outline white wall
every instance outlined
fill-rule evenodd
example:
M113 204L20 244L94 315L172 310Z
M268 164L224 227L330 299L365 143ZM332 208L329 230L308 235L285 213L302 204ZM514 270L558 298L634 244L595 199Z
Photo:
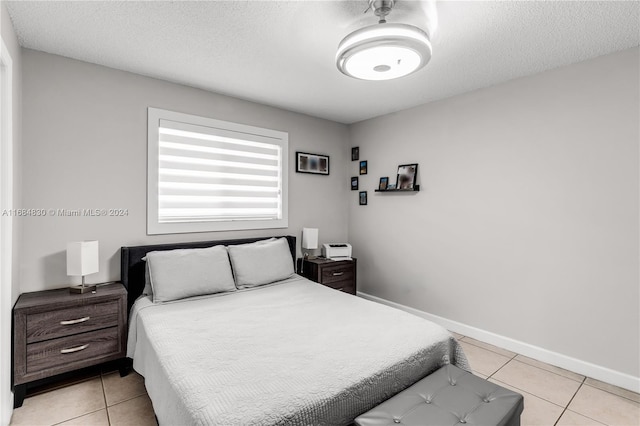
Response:
M348 209L344 202L347 192L348 128L344 125L175 84L44 53L24 49L23 54L24 83L23 138L24 155L22 164L23 194L22 206L26 208L126 208L130 212L128 217L37 217L21 219L24 229L21 247L21 292L68 286L71 278L66 276L65 251L67 241L94 239L100 240L100 273L87 277L87 283L120 279L120 246L130 245L288 234L300 237L302 227L319 227L321 242L346 240ZM147 110L149 106L289 132L289 229L146 236L146 182ZM296 150L330 155L330 177L295 173L295 154Z
M16 36L5 4L1 3L0 11L1 19L0 27L3 40L13 60L13 91L12 95L13 105L13 135L14 145L13 149L14 165L13 169L14 175L14 189L13 194L14 202L14 206L21 206L21 181L20 164L22 156L21 149L22 120L22 52ZM13 265L14 263L13 271L14 277L12 289L12 302L16 301L20 293L18 274L19 268L19 259L17 251L20 235L20 229L18 225L14 223L13 238L14 242Z
M2 314L0 321L0 349L1 353L0 360L0 424L4 425L9 423L12 412L13 398L11 391L11 308L19 295L18 270L19 260L17 251L20 235L19 224L13 220L12 227L12 239L11 243L12 249L12 264L11 273L13 277L11 283L2 282L3 286L10 286L10 288L3 287L0 291L2 295L0 310ZM12 193L14 206L20 205L21 198L19 179L19 164L21 156L20 150L21 128L21 52L5 3L0 2L0 32L3 44L7 49L12 62L12 91L11 96L12 108L12 126L13 188Z
M350 196L349 239L359 260L359 291L560 354L636 377L640 376L639 211L639 49L633 49L351 125L351 145L360 147L360 160L368 160L368 175L360 176L360 188L369 190L369 206L358 206L355 192ZM397 164L419 162L419 194L374 194L380 175L395 178ZM350 165L351 175L356 176L357 164Z

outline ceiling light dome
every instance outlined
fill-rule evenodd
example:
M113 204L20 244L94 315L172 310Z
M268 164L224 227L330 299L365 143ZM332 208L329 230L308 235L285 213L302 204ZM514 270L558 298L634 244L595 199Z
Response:
M386 23L385 17L393 7L394 1L369 0L370 6L375 8L375 14L381 17L379 24L365 27L353 32L345 37L339 45L336 57L336 65L341 72L348 76L365 80L387 80L402 77L417 71L426 65L431 57L432 49L429 37L424 31L414 26L405 24L392 24Z

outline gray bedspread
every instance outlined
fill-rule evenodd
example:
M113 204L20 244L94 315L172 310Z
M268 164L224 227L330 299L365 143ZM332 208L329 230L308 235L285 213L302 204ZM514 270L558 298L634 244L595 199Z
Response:
M433 323L405 312L336 291L297 276L277 284L223 295L155 305L147 298L138 299L132 310L128 354L134 361L134 369L145 377L145 384L160 425L343 425L351 423L354 418L417 381L442 365L451 363L468 370L467 361L459 345L447 330Z

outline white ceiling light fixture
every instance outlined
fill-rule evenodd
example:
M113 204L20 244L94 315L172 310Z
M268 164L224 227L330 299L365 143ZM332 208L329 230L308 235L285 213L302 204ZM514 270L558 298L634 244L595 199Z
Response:
M336 63L339 70L346 75L355 78L366 80L388 80L402 77L413 73L424 67L430 60L432 53L432 49L428 34L415 26L404 24L394 24L386 23L386 16L394 6L396 0L369 0L369 6L380 19L378 24L362 28L346 36L339 45L336 57Z

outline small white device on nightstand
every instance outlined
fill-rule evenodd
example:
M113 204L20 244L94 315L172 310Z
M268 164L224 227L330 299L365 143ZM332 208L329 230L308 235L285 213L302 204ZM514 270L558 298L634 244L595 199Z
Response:
M352 253L352 246L347 243L329 243L327 244L323 244L322 251L324 257L329 259L338 260L344 260L351 259Z

